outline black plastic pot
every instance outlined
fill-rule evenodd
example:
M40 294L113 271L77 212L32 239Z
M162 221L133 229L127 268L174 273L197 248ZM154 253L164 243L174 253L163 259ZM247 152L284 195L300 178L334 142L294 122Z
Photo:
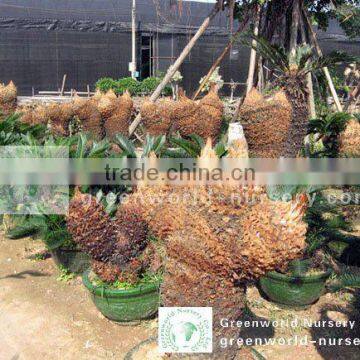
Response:
M90 259L88 255L81 251L76 249L68 249L58 248L50 251L52 257L55 263L59 267L64 268L74 273L82 273L87 270L90 266Z
M260 285L261 289L270 300L276 303L292 306L306 306L315 303L325 291L326 282L331 274L331 270L328 270L315 275L301 275L293 276L282 274L278 272L270 272L260 279Z

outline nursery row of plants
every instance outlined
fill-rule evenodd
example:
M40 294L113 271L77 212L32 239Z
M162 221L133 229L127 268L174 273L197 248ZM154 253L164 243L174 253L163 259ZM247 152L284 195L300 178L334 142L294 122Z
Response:
M58 263L72 271L81 272L91 266L96 274L92 287L85 276L85 284L98 294L106 288L115 289L133 289L151 283L151 311L152 315L159 304L155 295L163 275L165 248L163 236L170 232L171 226L178 227L181 218L167 209L151 209L153 220L150 225L145 219L150 215L144 216L144 208L136 209L136 204L123 206L119 202L119 195L124 192L138 196L148 196L145 192L120 185L115 187L83 187L70 191L71 203L69 217L54 215L5 216L4 221L7 237L14 239L30 235L43 241ZM305 278L308 269L318 266L325 271L313 277L314 281L302 286L310 288L303 293L301 289L295 298L279 300L292 305L296 304L313 303L323 292L325 282L330 275L328 268L331 263L328 257L346 258L345 253L358 251L357 238L343 234L340 230L352 230L338 207L324 204L320 189L317 201L309 210L303 205L306 215L297 219L298 225L292 224L285 256L290 256L291 250L298 245L294 240L294 234L298 234L300 243L306 239L305 262L294 261L290 270L290 276L272 273L261 279L261 283L267 295L277 297L287 292L277 288L279 279L284 280L280 286L284 287L292 277ZM70 158L129 157L137 157L136 148L130 140L118 133L114 138L96 142L83 133L69 137L55 136L43 125L30 125L22 123L20 115L14 115L7 118L0 124L2 145L54 146L58 145L70 147ZM234 156L234 146L230 147L220 141L213 149L200 137L195 134L186 139L147 136L142 155L146 157L153 153L158 157L198 157L212 150L217 157ZM279 202L283 191L289 192L289 188L267 188L268 207L279 206L278 211L289 211L288 204ZM269 209L248 210L252 215L244 213L245 219L240 228L254 224L252 217L269 216ZM142 313L146 316L150 315L142 310L137 315L124 313L120 315L108 313L104 304L97 304L106 315L116 320L130 320ZM347 274L331 285L340 288L343 280L345 285L358 285L359 278L354 275ZM93 206L85 212L83 201L85 194L92 196ZM209 226L228 226L218 220L209 218ZM249 263L249 274L245 277L256 278L265 271L253 274ZM254 262L258 250L251 243ZM120 229L124 237L122 241L113 232L119 233ZM269 256L269 261L276 249L272 247ZM269 241L273 238L273 230L265 229L270 232ZM198 213L194 208L185 210ZM203 216L212 216L206 211ZM163 190L165 198L168 191ZM120 149L114 152L114 146ZM351 261L356 262L354 255ZM342 246L342 252L337 249ZM281 245L286 238L282 238Z
M99 79L95 85L96 89L98 89L103 92L108 92L106 91L112 90L118 95L122 95L127 90L131 95L136 96L144 96L151 95L160 83L162 79L161 77L149 77L141 81L139 81L130 77L127 77L116 80L112 78L107 77ZM168 96L172 94L172 90L170 86L168 86L163 90L163 95Z

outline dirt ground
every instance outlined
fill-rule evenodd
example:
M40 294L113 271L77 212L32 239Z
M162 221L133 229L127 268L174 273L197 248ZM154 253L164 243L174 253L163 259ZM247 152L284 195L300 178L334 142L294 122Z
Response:
M15 240L4 239L0 236L0 360L45 359L122 359L127 352L135 345L156 333L156 321L145 322L136 326L121 326L106 319L100 314L92 303L87 291L82 285L79 277L66 282L59 279L60 272L54 264L51 258L41 261L30 260L29 256L42 249L41 243L29 239Z
M60 277L60 273L50 257L44 260L34 260L30 257L43 249L41 242L28 239L16 240L5 239L0 233L0 327L0 360L46 359L123 359L130 349L144 340L157 335L157 321L153 320L132 326L120 326L104 318L93 305L79 277L66 281ZM248 291L248 308L244 315L244 319L267 320L319 319L324 320L356 320L356 330L327 328L312 329L301 325L295 328L279 327L270 327L262 329L246 329L240 334L244 338L276 338L308 335L311 340L327 337L359 337L359 313L354 306L355 296L349 292L323 296L319 302L307 309L296 311L279 307L263 299L256 288L252 287ZM273 345L255 347L267 360L328 359L326 360L360 359L359 347L345 346L321 347L315 343L310 343L308 347ZM145 360L145 356L140 357Z

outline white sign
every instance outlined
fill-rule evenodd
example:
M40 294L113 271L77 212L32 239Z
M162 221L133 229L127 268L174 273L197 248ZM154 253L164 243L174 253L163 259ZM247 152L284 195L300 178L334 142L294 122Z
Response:
M212 353L212 307L159 307L159 325L158 344L160 353Z

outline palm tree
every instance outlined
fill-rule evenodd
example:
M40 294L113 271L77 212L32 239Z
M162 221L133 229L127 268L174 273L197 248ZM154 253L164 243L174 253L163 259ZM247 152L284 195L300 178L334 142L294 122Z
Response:
M257 36L250 35L250 38L256 40L256 49L259 54L272 65L274 77L275 78L272 84L274 88L281 88L285 93L287 98L292 106L292 119L286 142L284 157L296 157L303 146L303 141L306 135L309 115L308 102L308 93L306 79L307 74L321 68L330 60L323 58L314 59L311 47L306 45L298 46L295 51L289 54L280 46L270 44L265 38ZM245 41L249 44L249 40Z

